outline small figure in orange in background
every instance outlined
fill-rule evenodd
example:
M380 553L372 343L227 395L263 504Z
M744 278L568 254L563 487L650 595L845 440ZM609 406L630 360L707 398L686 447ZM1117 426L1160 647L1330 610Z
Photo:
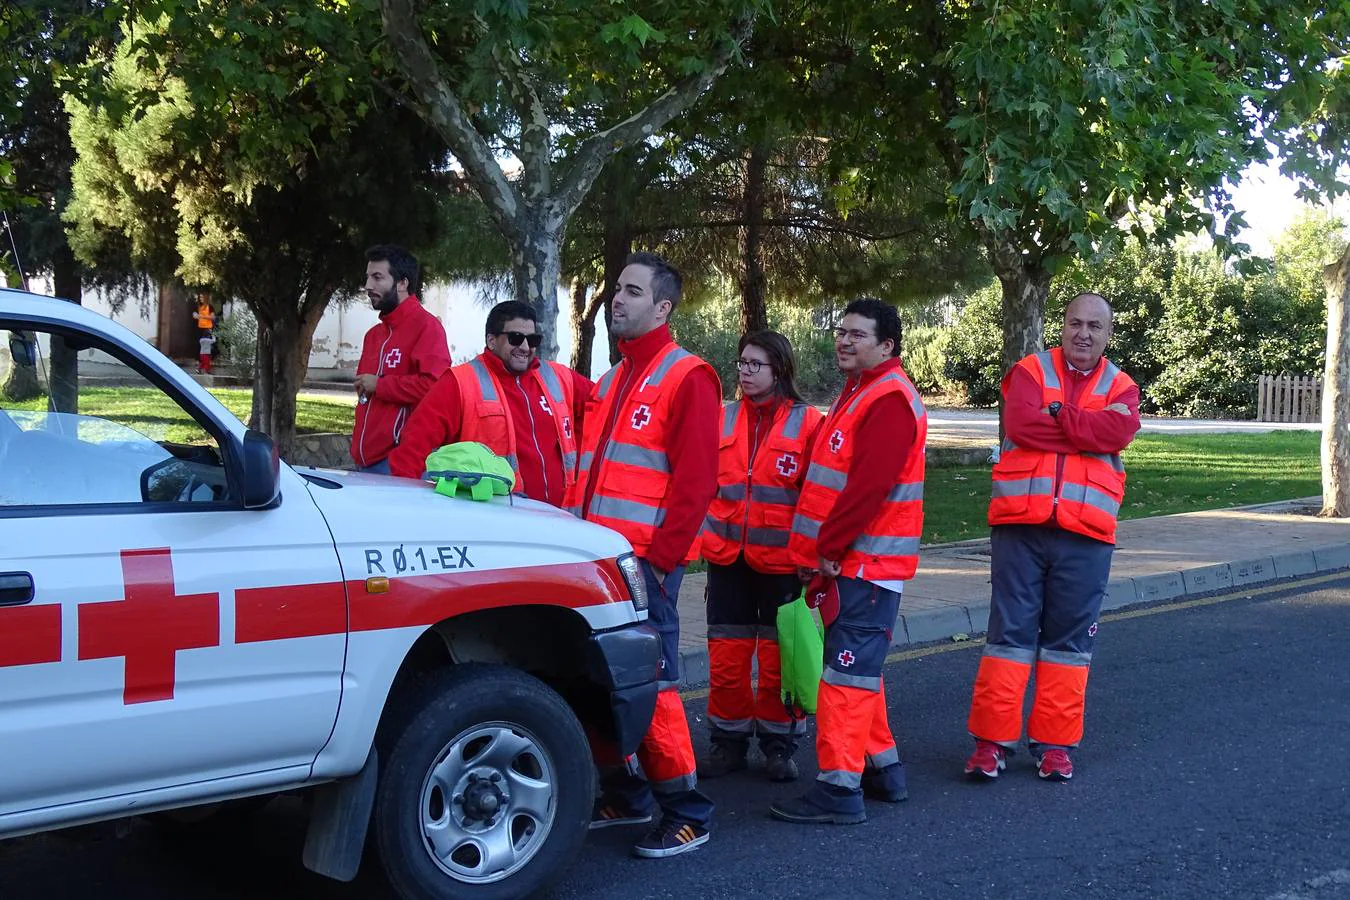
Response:
M209 302L205 294L199 295L199 303L194 316L196 319L198 328L204 332L209 332L213 330L215 322L215 315Z

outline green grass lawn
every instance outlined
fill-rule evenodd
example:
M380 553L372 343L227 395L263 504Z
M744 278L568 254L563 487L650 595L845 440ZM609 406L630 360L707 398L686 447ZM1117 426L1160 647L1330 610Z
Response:
M1128 472L1121 518L1135 518L1278 501L1321 493L1318 432L1274 432L1259 434L1140 435L1122 455ZM986 514L990 490L990 467L928 469L925 490L925 543L936 543L987 536Z
M82 387L79 396L79 411L82 415L111 420L128 426L154 439L193 444L205 435L168 396L154 387ZM301 433L337 432L350 433L353 427L354 408L352 404L320 397L301 395L297 400L297 430ZM251 391L246 388L215 388L210 390L228 409L243 421L247 421L251 403ZM41 397L19 403L4 401L6 409L47 410L47 398Z

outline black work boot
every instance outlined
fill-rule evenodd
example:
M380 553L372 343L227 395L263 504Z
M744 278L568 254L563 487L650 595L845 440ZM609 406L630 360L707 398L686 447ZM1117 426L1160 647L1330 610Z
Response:
M782 747L770 747L765 750L766 772L771 781L781 783L795 781L799 776L799 770L791 755L791 751Z
M701 778L717 778L746 768L748 743L736 744L714 741L707 756L698 762L697 771Z

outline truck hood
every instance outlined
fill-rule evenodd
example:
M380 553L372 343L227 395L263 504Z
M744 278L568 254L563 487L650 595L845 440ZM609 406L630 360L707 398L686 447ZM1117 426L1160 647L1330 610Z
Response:
M326 518L339 549L361 546L432 545L475 546L483 557L518 566L541 565L615 557L632 551L626 539L612 530L583 520L548 504L516 496L496 496L485 502L437 494L430 483L409 479L336 470L303 468L295 470L307 481L309 493Z

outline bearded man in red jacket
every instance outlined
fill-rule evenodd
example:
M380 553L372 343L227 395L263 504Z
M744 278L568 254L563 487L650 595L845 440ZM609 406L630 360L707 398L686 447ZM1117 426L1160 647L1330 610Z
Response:
M359 470L387 475L390 471L388 458L399 442L401 433L413 410L450 365L448 342L440 321L424 308L412 290L418 285L419 263L407 250L394 245L378 245L367 250L367 275L365 289L373 308L379 312L380 322L366 332L354 384L358 399L350 453Z

